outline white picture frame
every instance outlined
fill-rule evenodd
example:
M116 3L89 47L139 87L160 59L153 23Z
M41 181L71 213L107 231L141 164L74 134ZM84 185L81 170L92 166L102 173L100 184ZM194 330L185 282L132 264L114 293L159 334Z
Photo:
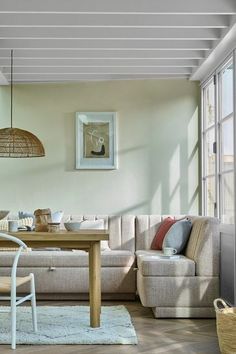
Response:
M76 169L85 169L89 170L94 169L105 169L110 170L118 168L117 144L116 133L116 112L76 112Z

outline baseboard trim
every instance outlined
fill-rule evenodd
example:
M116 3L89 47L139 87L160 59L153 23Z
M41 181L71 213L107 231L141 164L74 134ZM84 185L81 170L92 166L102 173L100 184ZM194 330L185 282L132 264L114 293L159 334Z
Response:
M201 307L197 308L187 307L153 307L152 310L155 318L215 318L215 311L213 307Z

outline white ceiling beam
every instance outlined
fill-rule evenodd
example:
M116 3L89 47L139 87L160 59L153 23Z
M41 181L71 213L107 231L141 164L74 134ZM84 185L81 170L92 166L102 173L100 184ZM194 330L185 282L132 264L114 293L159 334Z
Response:
M16 83L55 83L74 82L83 81L81 82L94 81L99 81L122 80L144 80L149 79L147 80L166 79L188 79L190 75L180 74L155 74L149 75L147 74L143 75L139 74L133 75L120 75L122 74L117 75L113 74L105 75L96 75L92 74L84 75L74 74L73 76L69 76L58 74L60 75L48 75L41 77L38 75L33 75L25 77L19 77L13 80Z
M118 39L148 39L164 39L186 40L184 39L193 40L215 40L220 38L221 33L219 29L199 28L201 29L191 28L187 30L182 28L128 28L110 28L108 31L107 28L66 28L56 27L50 28L40 27L38 28L34 27L30 29L21 27L17 28L8 27L6 28L0 28L0 39L16 38L39 39L52 39L56 38L61 39L111 39L115 40Z
M1 70L0 72L0 86L5 85L9 85L8 79L7 78L3 72Z
M0 0L0 12L23 12L27 13L31 12L60 13L127 13L147 13L168 14L172 14L176 13L181 14L236 14L236 0L186 0L151 0L147 1L139 0L128 0L124 1L110 0L101 0L97 1L93 0L47 0L47 2L35 0Z
M155 50L167 49L176 50L207 50L211 49L212 45L211 41L203 40L134 40L111 40L77 39L17 39L0 39L0 48L5 49L33 49L71 49L75 48L88 50L89 49L101 49L105 50L118 49L116 50L124 49L131 50L129 49L144 50L148 50L146 49Z
M179 50L181 51L173 50L148 50L143 51L135 50L98 50L81 50L78 48L64 50L62 49L57 50L43 49L39 50L31 49L14 49L14 55L15 61L17 58L24 59L51 59L56 60L57 58L64 59L130 59L128 60L135 59L201 59L205 57L205 51L195 50ZM9 62L10 54L10 49L0 49L0 59L5 59Z
M47 59L24 59L14 58L14 68L21 67L61 67L59 68L68 67L109 67L129 66L131 67L136 66L143 67L141 66L155 67L162 66L166 67L170 66L175 67L196 67L198 63L198 60L194 59L136 59L98 59L89 58L85 59L81 58L71 59L63 59L59 58ZM10 59L0 59L0 67L10 67Z
M17 77L19 75L28 75L34 74L40 75L55 74L53 75L61 74L68 75L79 74L85 75L90 74L134 74L138 73L143 74L169 74L167 73L173 74L177 73L178 74L191 74L191 68L183 67L98 67L88 67L90 68L82 67L66 67L62 68L54 67L15 67L14 70L14 77ZM3 69L6 76L10 73L10 68Z
M206 79L221 63L236 47L236 17L233 17L231 27L224 31L221 40L217 41L214 47L207 54L206 58L199 61L199 67L193 70L190 80L199 80L201 81Z
M31 14L23 13L0 13L0 27L74 27L78 28L83 27L87 28L88 27L117 28L115 27L136 28L226 28L229 24L229 19L227 15L174 15L138 14L130 16L129 14L78 14L74 13L70 14L45 14L35 13Z

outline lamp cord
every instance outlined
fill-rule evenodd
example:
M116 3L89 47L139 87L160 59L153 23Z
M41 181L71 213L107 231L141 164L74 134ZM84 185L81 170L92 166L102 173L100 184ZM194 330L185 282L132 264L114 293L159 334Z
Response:
M11 50L11 129L13 126L13 50Z

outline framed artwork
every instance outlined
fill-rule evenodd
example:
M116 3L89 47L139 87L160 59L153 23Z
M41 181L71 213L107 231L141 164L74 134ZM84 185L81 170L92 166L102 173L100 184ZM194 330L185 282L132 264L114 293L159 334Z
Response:
M116 134L116 112L76 112L76 169L117 169L117 157Z

